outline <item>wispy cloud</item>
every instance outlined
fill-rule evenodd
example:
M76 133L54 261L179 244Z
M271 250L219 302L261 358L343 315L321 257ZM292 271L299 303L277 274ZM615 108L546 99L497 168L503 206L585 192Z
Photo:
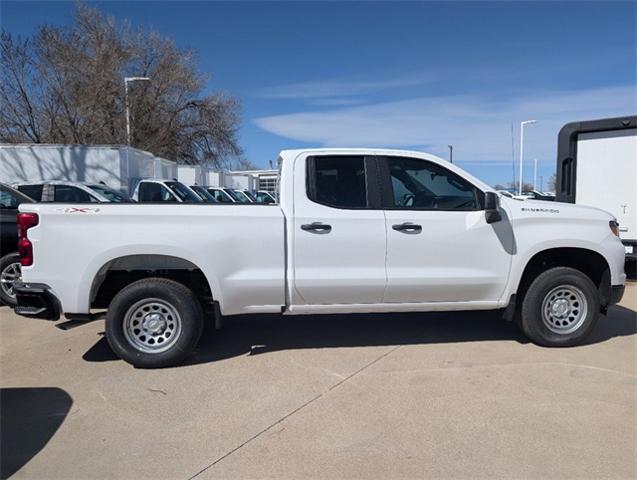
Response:
M421 148L437 154L446 154L447 144L453 144L456 159L469 161L503 161L511 158L511 122L517 130L520 120L532 118L538 120L537 124L529 127L526 146L528 155L547 161L555 159L557 134L562 125L571 121L634 114L637 109L637 94L634 86L617 86L613 87L574 91L547 91L521 95L468 95L425 97L324 111L310 111L258 118L254 121L261 129L285 138L323 146L385 146Z
M437 75L426 73L419 73L395 77L372 80L343 79L335 80L299 82L261 89L258 94L264 98L305 100L310 99L336 99L342 97L349 97L367 94L395 88L414 86L430 83L438 79Z

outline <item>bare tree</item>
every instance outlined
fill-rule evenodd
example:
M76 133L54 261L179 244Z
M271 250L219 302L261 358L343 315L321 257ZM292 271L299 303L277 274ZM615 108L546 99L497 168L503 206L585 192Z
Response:
M235 98L225 93L202 95L209 78L198 71L196 54L192 51L178 48L173 41L155 33L132 29L126 24L120 25L94 8L78 3L72 25L67 27L42 26L32 38L24 40L18 39L3 31L1 35L0 108L0 141L14 143L126 144L125 119L124 76L150 76L151 82L130 83L129 102L131 109L132 145L164 157L191 164L207 164L218 168L229 167L242 156L237 137L239 122L239 104Z
M556 192L556 174L554 173L549 178L547 182L547 190L551 192Z

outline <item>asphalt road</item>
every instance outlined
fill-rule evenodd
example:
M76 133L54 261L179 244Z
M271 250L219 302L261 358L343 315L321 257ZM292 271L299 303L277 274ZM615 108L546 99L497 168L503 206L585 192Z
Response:
M49 322L19 318L4 306L0 310L1 459L3 477L26 478L287 478L607 478L637 478L637 394L636 381L637 283L630 284L623 302L602 319L587 346L552 350L531 345L510 325L491 313L475 313L286 317L275 316L241 317L228 321L223 332L207 331L197 353L186 366L155 371L137 370L114 357L105 340L101 320L64 332Z

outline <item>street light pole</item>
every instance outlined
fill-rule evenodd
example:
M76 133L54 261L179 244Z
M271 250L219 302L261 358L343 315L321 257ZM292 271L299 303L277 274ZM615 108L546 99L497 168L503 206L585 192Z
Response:
M449 150L449 157L450 163L453 163L453 145L449 144L448 146Z
M534 160L534 177L533 187L537 192L537 164L538 160L536 157Z
M520 169L519 182L518 195L522 196L523 167L523 156L524 134L524 126L530 124L536 123L536 120L521 121L520 152Z
M124 77L125 95L125 105L126 123L127 143L130 147L131 142L130 129L130 115L128 99L128 83L134 81L148 81L151 79L147 77Z

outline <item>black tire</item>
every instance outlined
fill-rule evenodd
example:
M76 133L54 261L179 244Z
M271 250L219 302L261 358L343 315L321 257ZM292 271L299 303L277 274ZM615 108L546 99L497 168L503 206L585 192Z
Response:
M600 296L597 288L588 276L578 270L567 267L554 267L540 274L530 285L524 297L521 307L519 325L525 335L533 342L541 346L554 347L574 346L582 343L594 328L600 315ZM566 314L558 310L559 315L554 317L549 307L556 302L550 299L556 299L566 303L565 310L571 313ZM543 313L543 308L548 313ZM563 293L570 291L574 293Z
M10 306L17 306L17 301L15 296L12 292L12 285L9 289L7 281L8 277L12 277L11 270L16 268L16 263L17 265L18 273L20 269L20 261L18 253L11 253L0 258L0 278L2 281L2 285L0 285L0 299L3 304ZM15 278L16 281L19 278Z
M138 368L160 368L179 364L194 350L201 336L203 325L203 314L201 305L198 299L190 289L175 281L161 278L149 278L134 282L123 289L111 300L106 319L106 337L113 351L122 359ZM170 327L161 315L164 335L175 334L165 343L171 345L166 350L155 352L141 350L145 348L159 348L159 340L157 336L157 345L137 346L134 342L141 343L140 337L145 341L154 343L154 334L149 334L146 339L144 335L145 330L140 334L133 323L138 316L143 315L139 320L145 322L150 314L156 313L153 309L147 315L143 311L147 305L153 305L148 309L155 308L155 302L160 302L159 310L165 311L161 306L161 302L168 307L166 318L171 319L170 311L179 321L179 328Z

